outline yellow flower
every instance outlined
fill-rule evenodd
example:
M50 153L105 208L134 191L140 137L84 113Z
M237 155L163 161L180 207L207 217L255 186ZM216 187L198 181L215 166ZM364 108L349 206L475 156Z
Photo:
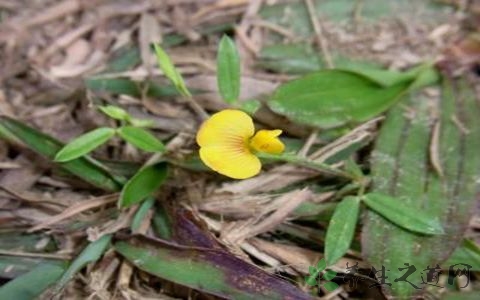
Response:
M219 112L213 115L203 123L197 134L196 140L200 147L200 157L207 166L221 174L236 179L245 179L256 175L260 172L261 166L260 160L254 153L263 152L274 154L278 154L283 152L285 147L278 137L282 132L281 130L260 130L254 135L255 132L252 118L243 111L228 109Z

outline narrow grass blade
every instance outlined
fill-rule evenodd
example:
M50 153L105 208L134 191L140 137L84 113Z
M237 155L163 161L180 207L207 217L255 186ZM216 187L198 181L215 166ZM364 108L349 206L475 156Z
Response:
M132 221L131 227L131 231L136 233L149 210L152 208L155 203L155 199L154 197L150 197L144 201L138 209Z
M0 299L18 299L25 300L36 299L51 285L57 281L65 270L65 266L61 264L51 264L45 263L37 266L27 273L8 282L0 287Z
M76 273L89 263L96 262L104 253L107 249L110 243L112 236L110 235L105 235L97 240L89 244L71 264L66 271L65 271L55 287L57 291L61 290L67 282L71 280Z
M20 142L37 153L53 160L56 154L62 147L62 143L53 138L34 129L18 121L4 116L0 116L0 137L3 136L8 140L14 143ZM60 167L68 172L97 187L109 191L116 191L120 190L122 178L115 176L109 172L107 167L103 166L100 162L88 157L83 157L64 163L60 164ZM13 137L13 141L9 137Z

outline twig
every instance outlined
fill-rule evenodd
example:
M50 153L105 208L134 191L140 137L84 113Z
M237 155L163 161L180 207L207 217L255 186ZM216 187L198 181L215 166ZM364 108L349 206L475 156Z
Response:
M39 230L56 223L71 217L84 211L108 204L116 201L118 197L118 194L111 194L113 195L108 195L90 200L80 202L80 203L70 207L65 210L61 213L50 218L46 221L35 226L28 230L28 232L33 232Z
M323 35L321 27L318 19L316 15L315 8L312 2L312 0L305 0L305 1L309 14L315 33L316 40L318 44L321 49L324 59L325 62L328 68L333 68L334 66L332 58L330 52L329 53L327 42Z
M310 149L314 143L317 137L319 131L318 129L314 129L311 133L307 139L307 140L303 146L298 152L297 155L301 157L306 157Z
M276 24L263 20L254 20L251 25L265 28L280 34L291 40L295 39L295 34L291 31Z
M4 250L0 249L0 255L12 256L25 257L46 258L55 259L64 259L68 260L72 258L70 255L63 254L47 253L34 253L28 252L14 251Z
M19 192L1 185L0 186L0 190L2 190L8 194L12 195L13 196L22 201L24 201L30 203L44 203L52 205L61 206L59 207L63 207L67 206L57 201L40 199L37 199L23 195Z

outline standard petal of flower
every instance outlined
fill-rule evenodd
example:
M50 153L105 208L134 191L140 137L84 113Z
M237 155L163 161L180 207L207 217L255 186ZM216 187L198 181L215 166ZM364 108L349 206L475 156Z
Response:
M283 152L285 148L284 144L280 140L278 137L282 132L282 130L259 130L251 140L250 143L250 147L254 149L255 151L269 153L274 154L278 154Z
M197 134L197 143L202 147L217 145L222 145L242 142L245 148L248 139L254 135L254 126L252 118L242 111L227 109L219 112L211 116L212 117L204 122Z
M261 167L261 163L259 159L245 148L231 148L227 146L209 146L200 148L200 157L207 166L221 174L236 179L243 179L255 176L260 172Z

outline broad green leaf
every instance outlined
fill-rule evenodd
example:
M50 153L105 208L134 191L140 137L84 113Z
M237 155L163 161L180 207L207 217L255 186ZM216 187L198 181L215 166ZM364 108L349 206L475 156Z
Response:
M313 266L309 266L309 274L312 275L318 274L318 273L315 267Z
M19 299L23 300L36 299L51 285L57 281L65 270L65 266L61 264L44 263L37 266L27 273L8 282L0 287L0 299Z
M131 230L133 232L137 232L141 224L149 210L152 208L155 203L155 198L153 197L149 197L148 199L144 201L138 209L134 216L133 221L132 219Z
M337 273L335 271L331 270L327 270L323 276L322 277L324 280L329 281L336 277Z
M338 204L328 226L325 243L325 258L328 265L332 265L338 261L348 250L353 239L358 218L360 201L359 197L347 196Z
M334 282L326 282L323 286L326 290L331 292L335 290L340 286Z
M165 148L164 144L148 131L144 129L136 127L130 126L123 126L117 130L119 136L131 144L145 151L154 152L164 152Z
M123 109L119 107L111 105L106 105L108 106L98 106L99 110L108 116L114 119L126 121L130 119L131 118L129 114Z
M66 271L65 271L55 287L55 290L59 291L64 287L66 283L70 281L76 273L89 263L96 262L104 253L107 249L111 241L112 235L108 234L103 236L97 240L89 244L70 265Z
M10 118L0 116L0 138L4 138L13 143L21 143L38 153L52 160L58 151L62 148L63 144L57 140L30 127L20 122ZM109 191L119 191L122 184L123 178L114 175L103 165L99 162L89 157L82 157L71 161L60 164L60 168L99 188Z
M283 43L263 47L259 55L259 64L261 67L281 73L299 74L317 71L321 69L323 65L318 55L310 44L284 44Z
M420 235L400 228L374 211L369 210L366 216L362 233L362 252L366 261L373 266L383 266L390 271L388 275L390 279L400 278L404 273L405 262L417 267L417 273L428 266L437 266L448 267L446 260L461 242L475 204L477 192L479 188L478 173L480 166L480 157L477 153L480 146L480 110L473 88L463 79L454 80L444 77L441 89L441 98L434 101L420 93L413 93L390 111L381 128L372 156L372 192L385 194L398 200L401 205L393 206L393 211L408 207L414 216L426 211L434 218L439 219L446 234L440 235ZM407 282L391 282L393 286L384 286L384 291L388 297L399 299L410 299L418 296L423 290L416 290ZM438 141L432 141L432 132L438 127ZM432 167L432 153L437 156L437 168ZM421 288L420 281L411 281ZM463 127L468 129L468 134L464 131ZM405 107L409 107L406 115ZM438 168L442 170L440 176Z
M279 300L288 299L305 300L312 298L288 282L275 277L255 266L245 262L234 255L222 249L214 249L202 247L188 247L160 240L153 240L146 237L137 236L126 240L120 240L114 244L115 250L127 260L140 269L157 277L222 298L242 300L252 299L267 300Z
M420 210L416 207L410 207L400 199L382 194L374 193L371 193L364 195L363 200L368 207L392 222L399 226L412 231L424 234L443 234L444 231L438 217L425 210Z
M289 82L279 87L268 102L269 107L276 112L298 122L326 129L340 126L355 122L362 122L374 117L383 112L393 105L408 88L409 82L404 82L388 87L383 87L377 83L365 77L354 72L338 70L323 70Z
M241 103L240 108L248 114L250 115L254 115L257 110L261 107L261 103L257 100L253 99L249 100L248 100Z
M119 203L119 207L127 207L142 201L147 197L150 196L163 184L167 177L167 163L162 162L147 166L140 170L127 182L122 191L120 196Z
M231 104L237 102L240 92L240 60L237 48L236 48L235 44L228 36L224 35L221 40L219 45L217 57L217 82L220 93L224 101Z
M64 146L56 155L54 160L58 162L64 162L72 160L78 158L87 154L106 142L115 135L115 130L112 128L101 127L91 131L76 138Z

